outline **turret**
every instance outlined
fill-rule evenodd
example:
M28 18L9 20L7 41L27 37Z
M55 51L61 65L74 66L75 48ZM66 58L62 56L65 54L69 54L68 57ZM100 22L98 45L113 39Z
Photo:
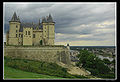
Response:
M45 18L45 17L42 18L43 32L43 36L45 45L54 45L55 34L54 30L55 32L55 27L54 26L55 22L53 22L52 16L49 14L50 15Z
M18 18L15 11L12 17L11 21L8 22L20 22L19 15Z
M49 27L48 29L50 30L48 30L49 36L48 35L49 40L49 42L48 40L49 45L54 45L55 33L55 22L54 22L52 17L50 13L47 20Z
M51 15L50 13L47 21L50 23L53 23L53 20Z
M9 44L12 45L18 45L18 39L19 35L20 23L19 15L18 18L15 11L10 21L9 22L9 27L10 25L9 30Z
M46 23L47 22L45 17L42 17L42 23Z

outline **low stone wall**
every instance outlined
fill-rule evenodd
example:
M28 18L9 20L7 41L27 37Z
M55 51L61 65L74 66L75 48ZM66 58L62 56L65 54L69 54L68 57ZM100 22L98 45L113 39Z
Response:
M4 49L4 56L12 57L13 58L17 58L26 59L35 60L49 62L55 63L60 62L62 62L66 64L70 64L70 60L69 53L68 49L63 47L47 47L49 46L45 47L24 47L20 46L22 47L18 46L20 47L10 46L5 46Z

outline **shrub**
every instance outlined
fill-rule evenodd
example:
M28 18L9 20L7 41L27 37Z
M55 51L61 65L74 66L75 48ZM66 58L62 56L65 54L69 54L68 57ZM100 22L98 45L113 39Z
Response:
M106 74L110 72L110 68L109 70L108 66L105 65L104 62L97 57L92 53L91 53L86 50L80 50L80 55L79 53L77 57L79 58L79 62L76 63L77 66L81 66L79 65L84 64L82 66L86 69L91 72L91 74L96 76L97 75L102 74ZM108 60L104 60L108 63L110 62Z
M67 69L60 66L54 63L50 63L37 61L22 59L13 59L5 57L5 65L10 66L8 67L13 67L13 68L22 70L30 72L35 72L36 73L49 75L61 77L68 78L72 78L75 77L73 78L78 78L78 76L76 76L72 75L67 72ZM79 77L83 78L84 78L86 77L79 76Z

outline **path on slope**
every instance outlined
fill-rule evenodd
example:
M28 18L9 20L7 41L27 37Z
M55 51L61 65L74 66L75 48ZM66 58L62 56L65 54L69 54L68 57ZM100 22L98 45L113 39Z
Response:
M86 76L90 79L103 79L101 78L100 78L90 75L91 74L87 72L84 68L80 68L74 65L68 65L61 62L57 63L57 64L63 67L68 69L68 73L75 75L81 75Z
M63 67L68 69L68 73L75 75L82 75L85 76L90 74L85 70L85 69L77 67L78 66L71 65L67 65L61 62L60 62L57 64Z

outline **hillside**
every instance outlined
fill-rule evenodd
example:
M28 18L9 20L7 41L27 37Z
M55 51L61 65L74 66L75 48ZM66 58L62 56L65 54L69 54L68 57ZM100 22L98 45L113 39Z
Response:
M87 78L87 77L79 75L73 75L67 72L67 68L64 68L54 63L50 63L37 61L30 60L20 59L16 59L6 58L5 56L4 62L5 66L4 68L5 78L13 78L11 77L16 78L21 78L19 79L24 78L32 78L30 79L35 78L36 80L36 76L38 80L40 77L41 79L45 77L45 78L49 79L49 78L53 79L56 78L54 79L58 78L59 79L64 78L69 79L67 78L76 79L74 78L78 79L85 78L83 79ZM15 69L12 69L13 68ZM21 70L23 71L20 71ZM29 73L31 74L28 74ZM37 76L36 75L37 73Z
M4 68L4 79L68 79L66 78L65 78L53 76L46 75L40 74L29 72L24 71L16 69L6 66Z

